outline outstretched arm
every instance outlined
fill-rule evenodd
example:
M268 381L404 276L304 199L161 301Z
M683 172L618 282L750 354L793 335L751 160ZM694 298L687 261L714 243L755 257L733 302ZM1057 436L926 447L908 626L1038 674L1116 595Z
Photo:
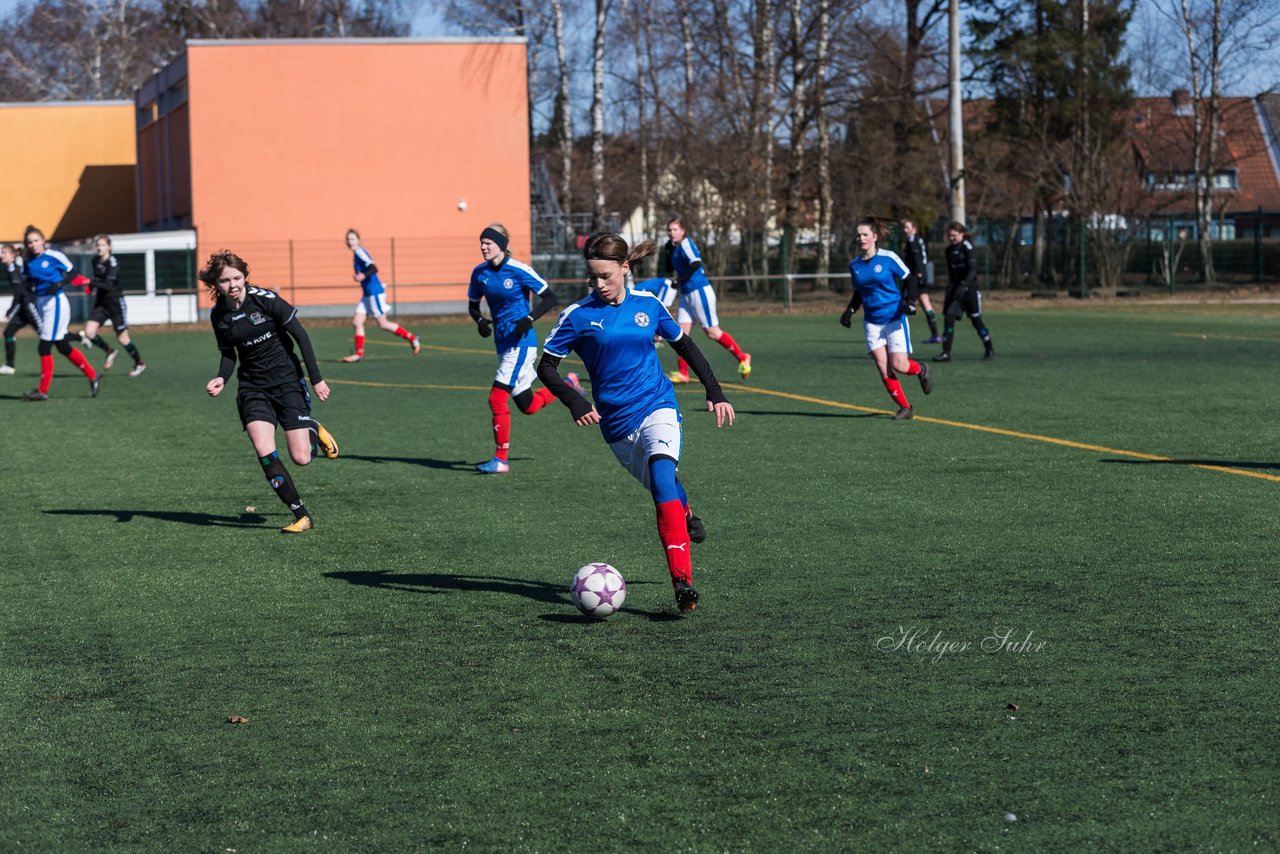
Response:
M669 343L678 356L686 361L702 383L706 392L707 408L716 414L717 426L732 425L735 415L734 409L727 399L709 363L689 335L684 334Z
M540 381L569 409L574 420L581 425L599 422L599 416L592 404L568 384L561 376L558 369L561 358L544 352L537 367L537 374ZM589 420L593 414L595 420Z

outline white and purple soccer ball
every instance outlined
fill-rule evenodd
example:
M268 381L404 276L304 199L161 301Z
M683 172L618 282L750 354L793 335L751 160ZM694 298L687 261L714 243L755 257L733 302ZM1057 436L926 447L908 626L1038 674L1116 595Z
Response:
M619 570L606 563L590 563L578 569L570 586L570 592L573 603L583 614L593 618L603 619L621 609L626 597L626 582Z

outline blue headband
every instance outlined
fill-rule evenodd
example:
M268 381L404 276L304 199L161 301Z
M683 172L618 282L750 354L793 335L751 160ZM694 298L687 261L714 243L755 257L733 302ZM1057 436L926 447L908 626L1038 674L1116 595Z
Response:
M480 240L489 240L496 244L504 253L507 249L509 240L508 237L491 227L486 227L482 232L480 236Z

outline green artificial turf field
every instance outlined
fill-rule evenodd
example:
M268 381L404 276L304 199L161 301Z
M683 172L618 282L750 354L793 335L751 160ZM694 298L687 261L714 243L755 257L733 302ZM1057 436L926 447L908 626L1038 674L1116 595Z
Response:
M341 459L289 467L319 527L295 538L276 532L290 517L272 494L239 427L232 392L211 400L202 389L218 365L211 332L134 332L150 370L131 381L126 356L105 379L99 399L61 356L50 402L18 400L35 382L34 339L20 338L18 376L0 377L6 499L0 538L0 849L237 851L580 850L1268 849L1279 845L1275 539L1280 457L1276 442L1278 310L1134 307L999 311L988 315L998 356L987 364L967 323L929 398L905 380L917 419L900 423L853 330L828 317L726 317L726 326L754 356L755 374L742 386L725 351L697 336L738 409L738 424L719 431L686 386L683 481L711 536L693 552L701 609L676 615L648 495L615 462L595 428L575 428L560 403L513 422L511 475L485 478L472 470L493 452L486 396L496 358L469 323L418 323L423 355L372 329L365 363L345 366L349 327L311 329L334 395L314 411L341 442ZM579 618L566 593L574 569L592 560L614 563L630 582L625 610L602 623Z

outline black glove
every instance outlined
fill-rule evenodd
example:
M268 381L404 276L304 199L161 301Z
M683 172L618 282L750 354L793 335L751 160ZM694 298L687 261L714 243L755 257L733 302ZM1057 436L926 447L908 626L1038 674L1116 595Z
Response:
M490 320L483 317L476 321L478 333L482 338L489 338L492 334L492 325Z
M846 308L839 319L840 324L846 328L851 328L852 326L853 310L850 308Z
M514 331L517 336L522 336L532 328L534 322L532 316L525 316L514 323Z
M907 302L905 306L905 313L910 316L913 316L917 314L918 309L916 304L911 302Z

